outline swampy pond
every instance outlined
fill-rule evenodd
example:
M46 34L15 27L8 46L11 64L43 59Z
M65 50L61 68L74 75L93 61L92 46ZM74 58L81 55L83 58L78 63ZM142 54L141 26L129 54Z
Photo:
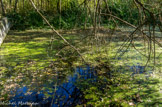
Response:
M97 39L91 36L91 30L78 30L60 31L61 34L73 45L79 49L88 64L85 63L76 52L64 43L61 39L56 36L48 29L39 30L10 31L0 49L0 106L4 105L13 107L17 106L30 107L28 106L49 107L69 107L74 106L81 107L85 105L90 106L96 105L98 106L117 107L121 106L128 107L126 106L153 107L158 107L162 106L162 79L160 78L162 75L162 48L157 45L156 48L156 63L154 66L154 60L149 61L146 68L147 58L142 53L147 53L147 44L140 38L135 38L134 43L136 49L132 47L127 48L128 44L124 44L126 39L122 37L132 30L129 29L115 31L115 35L111 37L107 34L107 30L101 30ZM157 36L157 39L161 44L162 38ZM156 31L157 35L161 35L161 33ZM153 56L150 57L153 59ZM140 50L140 52L136 50Z

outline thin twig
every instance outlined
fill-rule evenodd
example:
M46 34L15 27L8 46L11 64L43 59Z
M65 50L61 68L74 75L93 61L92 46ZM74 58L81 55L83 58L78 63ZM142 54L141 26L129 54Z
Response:
M34 1L30 0L31 3L33 7L37 12L44 20L48 25L54 33L55 33L68 45L76 51L85 63L87 62L85 60L77 48L70 44L61 34L54 29L54 28L49 22L42 14L37 8L33 2Z

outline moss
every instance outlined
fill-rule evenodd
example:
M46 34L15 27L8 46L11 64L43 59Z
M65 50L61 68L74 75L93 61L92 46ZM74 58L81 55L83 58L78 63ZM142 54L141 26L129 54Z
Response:
M162 54L160 55L161 51L161 48L157 46L156 54L160 56L156 58L157 66L155 70L155 77L153 78L146 79L144 75L136 75L132 78L132 74L130 71L130 67L134 66L144 66L146 64L147 58L144 57L133 48L129 47L127 52L126 50L124 55L119 56L124 50L118 51L119 47L124 41L112 42L109 44L99 43L92 37L88 37L82 41L81 41L85 34L80 31L79 33L69 31L62 34L67 40L78 48L88 63L92 66L96 66L100 68L98 78L100 79L95 83L89 84L89 80L79 83L80 90L84 90L85 98L89 99L89 104L98 106L105 105L110 105L119 104L116 106L129 106L129 102L133 102L132 99L136 99L137 93L140 93L140 97L142 101L137 103L140 106L153 105L160 104L160 100L162 97L161 93L159 93L159 86L161 86L162 81L160 78L159 72L162 68L161 67ZM84 64L77 53L72 49L64 44L64 42L59 38L55 36L53 42L50 41L53 34L49 31L39 30L28 30L19 32L15 31L10 31L4 43L0 48L1 58L0 62L1 66L0 68L2 76L0 80L4 81L0 83L4 88L14 83L4 83L10 79L21 86L26 85L33 89L39 87L41 91L42 84L48 84L56 81L56 76L58 76L58 70L59 74L60 81L66 81L66 76L72 72L69 68L77 66ZM105 67L109 67L114 73L114 78L111 79L104 76L109 70ZM136 41L135 44L138 49L146 49L144 47L141 41ZM146 71L151 71L153 64L153 60L151 60L148 66L151 66L147 68L146 67ZM2 97L6 97L5 92ZM148 103L149 98L152 102ZM141 52L145 53L145 51L141 50ZM143 81L145 83L138 84ZM37 83L37 87L33 85ZM7 89L6 93L10 91ZM107 82L105 82L105 77L106 79ZM131 69L136 69L135 67ZM150 56L153 58L153 55ZM2 88L0 91L2 92ZM58 55L55 54L58 53Z

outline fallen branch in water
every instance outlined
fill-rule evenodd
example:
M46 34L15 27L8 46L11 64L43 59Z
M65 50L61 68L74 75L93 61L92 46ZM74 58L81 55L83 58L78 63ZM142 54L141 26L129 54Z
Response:
M37 8L32 0L30 0L31 3L33 7L37 12L44 20L46 22L53 32L57 34L63 41L77 52L85 63L87 62L85 60L77 48L70 44L61 34L57 32L54 28L49 22L42 14Z

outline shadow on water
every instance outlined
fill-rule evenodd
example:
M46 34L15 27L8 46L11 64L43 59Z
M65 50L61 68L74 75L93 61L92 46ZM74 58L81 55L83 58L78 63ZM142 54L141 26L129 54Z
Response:
M48 89L50 88L45 86L47 85L45 83L43 88L46 88L46 90L42 91L33 91L35 90L28 92L27 86L17 89L16 94L10 101L11 103L16 105L16 106L20 105L19 106L29 107L27 105L31 103L33 103L33 105L38 106L44 107L48 107L51 105L53 106L51 107L66 106L74 106L78 104L82 104L83 102L83 93L75 86L75 82L80 79L82 80L91 79L95 80L97 78L96 75L96 74L93 69L88 66L84 67L86 68L78 67L77 67L75 72L71 75L67 77L67 82L65 82L57 86L56 87L58 81L56 83L52 83L51 85L52 91ZM55 89L56 88L56 91Z
M142 79L134 79L132 82L133 87L130 89L121 89L124 88L119 86L123 84L122 82L123 80L127 82L129 82L129 80L124 79L119 82L111 84L108 84L106 77L105 77L104 81L100 82L100 78L98 78L97 71L96 73L95 69L90 67L91 66L88 66L84 67L78 67L76 68L74 73L66 77L67 81L62 82L64 83L59 84L60 80L58 78L58 80L47 85L46 84L42 85L45 90L38 91L40 90L35 90L27 91L29 90L27 86L17 89L15 96L11 98L10 102L15 105L11 105L14 107L16 105L16 106L29 107L30 104L32 104L37 107L37 106L42 107L50 107L52 104L52 107L60 107L58 106L65 107L69 107L87 103L85 102L91 99L85 99L84 92L82 89L86 90L90 90L93 86L94 84L97 88L97 90L102 90L102 92L105 92L104 88L108 85L109 85L110 88L112 84L114 91L110 89L108 93L109 93L107 97L110 95L113 99L117 93L125 93L124 98L125 99L133 101L137 105L142 102L141 99L145 102L141 104L145 106L150 105L154 106L156 104L160 104L160 102L156 100L155 96L156 97L159 97L157 93L157 90L149 87L148 84L154 85L158 83L158 80L149 79L150 75L151 74L152 74L152 71L148 72L143 75L149 80L145 81ZM127 66L128 69L132 71L132 78L134 78L136 74L143 74L144 72L144 67L139 65L135 65L137 66ZM139 86L141 88L147 88L145 89L140 91L140 98L136 98L136 95L137 97L139 91L138 90ZM152 98L152 102L150 103L151 102L146 103L148 98ZM81 85L81 90L78 86L78 84L82 84L83 83L84 85ZM121 67L117 69L119 70L119 71L123 69ZM113 106L113 101L109 104ZM116 100L114 103L117 104ZM151 71L152 67L150 67ZM131 91L134 90L135 88L135 91ZM95 85L98 84L100 85ZM128 92L129 94L126 93Z

